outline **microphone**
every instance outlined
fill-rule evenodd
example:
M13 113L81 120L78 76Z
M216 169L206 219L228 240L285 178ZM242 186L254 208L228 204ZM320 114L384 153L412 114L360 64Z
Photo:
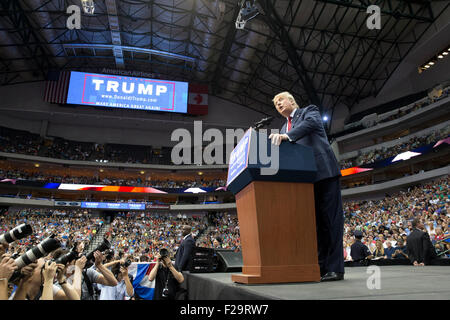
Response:
M256 131L257 130L265 126L270 124L274 118L273 116L269 116L269 117L264 118L261 120L255 123L253 127Z

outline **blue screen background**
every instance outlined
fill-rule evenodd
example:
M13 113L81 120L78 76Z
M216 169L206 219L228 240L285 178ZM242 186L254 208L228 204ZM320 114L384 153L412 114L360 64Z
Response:
M72 71L70 79L67 102L69 104L85 105L101 107L107 107L170 112L187 113L188 89L188 83L168 80L151 79L110 75L76 72ZM143 93L139 94L139 88L148 88L152 85L152 92ZM164 86L167 92L161 92L158 96L156 86ZM114 86L110 86L108 91L108 81L115 82ZM97 84L92 80L104 82ZM129 93L123 91L128 91L134 90Z

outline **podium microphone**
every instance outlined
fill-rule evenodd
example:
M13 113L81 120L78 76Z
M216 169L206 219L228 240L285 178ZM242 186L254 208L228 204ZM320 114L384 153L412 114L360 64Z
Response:
M261 120L255 123L253 127L256 131L257 130L265 126L270 124L274 118L273 116L269 116L269 117L264 118Z

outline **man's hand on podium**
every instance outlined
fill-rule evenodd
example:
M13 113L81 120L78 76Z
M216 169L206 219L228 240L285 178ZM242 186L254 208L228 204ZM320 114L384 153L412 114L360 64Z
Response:
M271 139L272 144L276 145L280 145L282 141L287 140L289 140L289 136L288 138L287 134L272 134L274 133L270 134L269 139Z

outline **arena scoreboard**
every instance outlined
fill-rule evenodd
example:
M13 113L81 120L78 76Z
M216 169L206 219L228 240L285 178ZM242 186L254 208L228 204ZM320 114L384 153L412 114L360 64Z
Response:
M114 75L87 73L72 71L70 77L67 100L68 104L84 105L111 108L121 108L152 111L174 112L179 113L187 113L188 97L188 83L175 81L132 77Z

